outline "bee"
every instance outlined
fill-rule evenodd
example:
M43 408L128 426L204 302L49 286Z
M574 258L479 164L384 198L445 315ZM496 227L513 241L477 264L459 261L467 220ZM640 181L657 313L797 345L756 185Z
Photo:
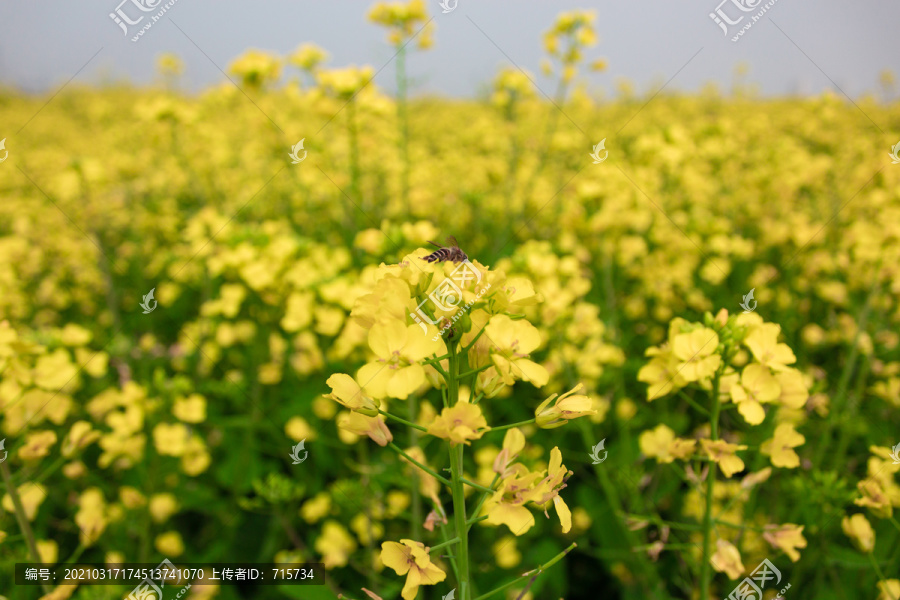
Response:
M450 247L445 247L431 241L428 242L439 249L422 259L428 262L438 262L451 261L455 263L467 261L468 258L464 251L461 250L455 237L450 235L446 240Z

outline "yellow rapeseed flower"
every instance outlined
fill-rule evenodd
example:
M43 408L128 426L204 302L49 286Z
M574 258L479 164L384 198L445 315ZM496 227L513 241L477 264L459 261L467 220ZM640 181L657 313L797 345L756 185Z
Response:
M453 407L445 407L440 414L427 429L429 434L448 440L453 444L470 444L470 440L479 439L489 428L480 408L479 405L473 404L463 401L459 401Z
M742 562L739 550L731 543L722 539L718 539L716 552L710 556L710 563L716 571L725 573L731 579L738 579L744 572L745 567Z
M400 543L394 542L382 542L381 560L384 565L391 568L400 576L408 575L400 595L405 600L414 600L418 593L418 588L422 585L434 585L446 579L446 573L433 564L423 543L407 539L401 539Z
M793 425L786 423L782 423L776 427L773 438L764 442L759 449L761 453L769 455L772 463L775 467L794 468L799 466L800 462L799 457L792 449L805 443L805 437L794 429Z
M575 388L558 397L554 394L542 402L535 411L536 422L539 428L551 429L565 425L568 421L579 417L596 414L596 410L591 409L593 404L591 398L585 395L572 395L581 388L583 384L578 384ZM552 401L554 406L547 407Z
M875 533L871 525L864 515L860 514L855 514L852 516L843 518L841 523L843 532L850 538L855 546L861 551L865 553L869 553L873 551L875 543Z
M746 445L731 444L722 440L713 441L708 439L701 439L700 442L703 452L712 460L717 463L725 477L729 477L745 468L744 462L734 452L747 449Z
M796 562L800 559L800 554L795 548L806 548L807 542L802 533L804 526L788 523L780 525L767 525L763 534L763 538L774 547L782 550L788 555L792 562Z

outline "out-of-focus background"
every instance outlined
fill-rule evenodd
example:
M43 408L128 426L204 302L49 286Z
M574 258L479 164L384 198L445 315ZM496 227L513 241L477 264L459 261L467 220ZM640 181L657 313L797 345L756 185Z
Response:
M492 366L465 388L493 427L519 422L528 444L518 459L535 472L546 471L557 447L570 474L559 494L571 511L570 528L533 501L524 508L536 521L528 533L478 522L471 531L473 599L507 583L496 599L675 598L725 597L765 559L777 568L788 598L900 600L900 485L900 284L900 62L891 26L900 20L897 4L734 0L686 7L672 3L410 2L105 2L0 4L0 472L0 595L9 600L119 599L130 586L14 586L11 571L16 562L319 562L318 586L194 585L181 598L371 598L447 598L455 584L453 554L430 555L447 579L409 591L382 553L382 543L413 539L434 547L452 535L439 525L441 510L453 513L448 490L432 490L397 452L369 438L331 393L330 376L397 359L373 338L373 321L406 318L410 308L377 285L399 271L410 301L425 298L410 267L451 234L496 283L503 307L535 326L535 348L511 337L505 356L516 361L528 353L547 381L500 383ZM443 406L436 369L425 382L382 399L383 409L426 428ZM531 422L541 401L581 385L593 413L549 430ZM394 444L441 473L449 466L442 439L388 419ZM491 487L504 436L497 432L465 446L464 472L478 487ZM523 575L574 545L574 549L533 580ZM715 330L715 349L691 336Z

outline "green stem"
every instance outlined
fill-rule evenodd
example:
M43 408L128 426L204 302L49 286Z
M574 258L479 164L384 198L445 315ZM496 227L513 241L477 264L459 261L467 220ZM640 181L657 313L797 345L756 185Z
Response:
M459 379L463 379L463 378L477 374L494 366L492 364L488 364L481 367L466 372L459 375Z
M439 481L447 486L451 486L451 482L428 467L417 461L406 453L392 442L388 442L388 446L404 458L424 471L434 477Z
M535 423L536 419L533 418L526 421L519 422L492 428L488 431L494 432L527 425Z
M461 478L461 481L465 484L478 490L488 494L493 493L494 490L489 489L465 478Z
M890 596L883 572L881 570L874 556L873 552L868 552L867 555L882 585L883 590L885 595L890 598ZM899 600L895 598L891 600Z
M427 360L423 361L422 365L434 365L440 363L440 362L449 358L449 355L445 355L440 357L433 357Z
M705 512L703 526L703 550L701 570L701 591L700 598L708 599L711 580L710 558L711 542L713 501L714 487L717 469L717 463L711 460L707 480ZM711 441L718 441L718 423L720 407L719 398L719 385L721 370L715 375L711 397L712 404L711 425Z
M820 436L814 464L820 465L824 463L825 453L830 448L835 448L831 438L837 419L843 424L846 417L845 411L848 395L847 391L860 351L859 340L862 333L866 331L869 314L875 295L881 286L874 286L871 291L857 319L858 327L851 350L841 374L837 388L823 432ZM835 464L841 464L842 457L835 456Z
M637 535L627 527L623 521L619 520L615 522L619 528L620 534L617 539L622 540L623 544L628 550L628 554L636 562L636 568L642 571L641 581L646 582L647 586L654 590L658 590L660 586L660 579L656 568L649 561L649 557L643 553L634 553L629 550L638 545ZM625 515L626 511L617 487L613 482L609 474L609 469L604 469L599 464L593 466L596 477L603 491L607 502L615 514ZM588 419L581 419L578 425L585 447L589 447L593 444L590 435L590 427Z
M892 516L888 518L890 521L897 530L900 531L900 522L899 524L895 517Z
M419 482L419 478L413 476L410 480L411 508L411 520L413 539L419 540L421 536L421 529L423 525L422 512L422 500ZM388 413L378 410L381 414L389 416L405 424L410 427L409 433L410 447L418 447L419 443L419 431L426 431L426 429L410 421L406 421ZM407 400L407 410L410 419L416 420L418 413L418 406L416 396L410 395Z
M455 555L451 554L448 557L450 561L452 569L458 581L459 573ZM444 515L441 515L442 519L438 522L440 526L442 537L446 543L449 539L449 537L446 530L447 528L443 520Z
M383 411L379 409L378 411L380 414L397 421L412 428L423 432L427 432L427 428L421 426L399 417L390 413ZM414 402L414 400L410 400L410 402ZM414 442L418 440L412 440ZM410 445L416 445L414 443ZM412 396L409 397L412 399Z
M485 515L481 516L472 518L467 521L467 527L468 525L467 531L470 530L473 525L481 521L485 520L490 517L488 515Z
M463 346L463 351L466 353L476 344L478 340L484 332L485 327L482 327L475 336L471 342L467 346Z
M462 444L450 447L452 482L451 486L453 499L455 530L460 538L460 542L457 554L459 573L460 600L469 600L468 590L469 582L468 543L467 537L468 533L464 490L462 478L463 448Z
M476 598L475 600L483 600L496 594L517 584L529 576L536 578L546 570L558 562L578 545L573 542L570 546L546 563L531 571L525 573L521 576Z
M84 544L79 543L79 544L71 556L65 561L60 564L71 564L78 560L82 554L87 548Z
M764 528L751 526L746 524L741 525L721 520L716 518L712 520L716 524L735 529L756 531L761 533L766 531Z
M459 542L461 538L455 537L451 539L429 548L428 553L432 553L434 551Z
M470 600L469 579L468 534L463 477L463 444L450 445L449 449L451 466L451 483L455 528L456 534L460 539L457 555L459 575L458 579L459 587L459 600ZM459 360L455 347L450 352L449 370L447 382L449 399L451 406L455 405L459 400L458 378Z
M23 507L18 491L13 484L11 478L8 463L4 461L0 465L0 472L4 481L8 494L12 501L17 522L24 537L33 562L42 563L41 558L36 545L35 539ZM45 593L50 593L52 590L50 585L46 583L42 583L42 588Z
M692 531L700 531L700 526L692 524L667 521L655 516L646 516L629 514L621 515L621 516L636 521L645 521L660 526L664 525L674 529L680 529Z
M711 416L709 411L698 403L689 397L681 390L679 390L678 393L681 397L693 407L699 411L706 416L709 417Z
M487 517L478 517L479 514L484 504L487 499L491 494L483 493L475 509L472 514L473 518L469 520L468 530L472 529L471 528L473 524ZM492 490L496 485L500 478L499 474L496 474L490 486Z

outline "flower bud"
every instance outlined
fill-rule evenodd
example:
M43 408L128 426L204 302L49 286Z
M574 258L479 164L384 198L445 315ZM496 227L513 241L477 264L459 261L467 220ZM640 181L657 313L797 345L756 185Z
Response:
M590 397L583 395L572 395L581 388L583 384L579 384L574 388L558 398L555 393L539 405L535 411L536 423L541 429L553 429L566 424L569 420L588 415L596 414L596 411L591 409L592 403Z

